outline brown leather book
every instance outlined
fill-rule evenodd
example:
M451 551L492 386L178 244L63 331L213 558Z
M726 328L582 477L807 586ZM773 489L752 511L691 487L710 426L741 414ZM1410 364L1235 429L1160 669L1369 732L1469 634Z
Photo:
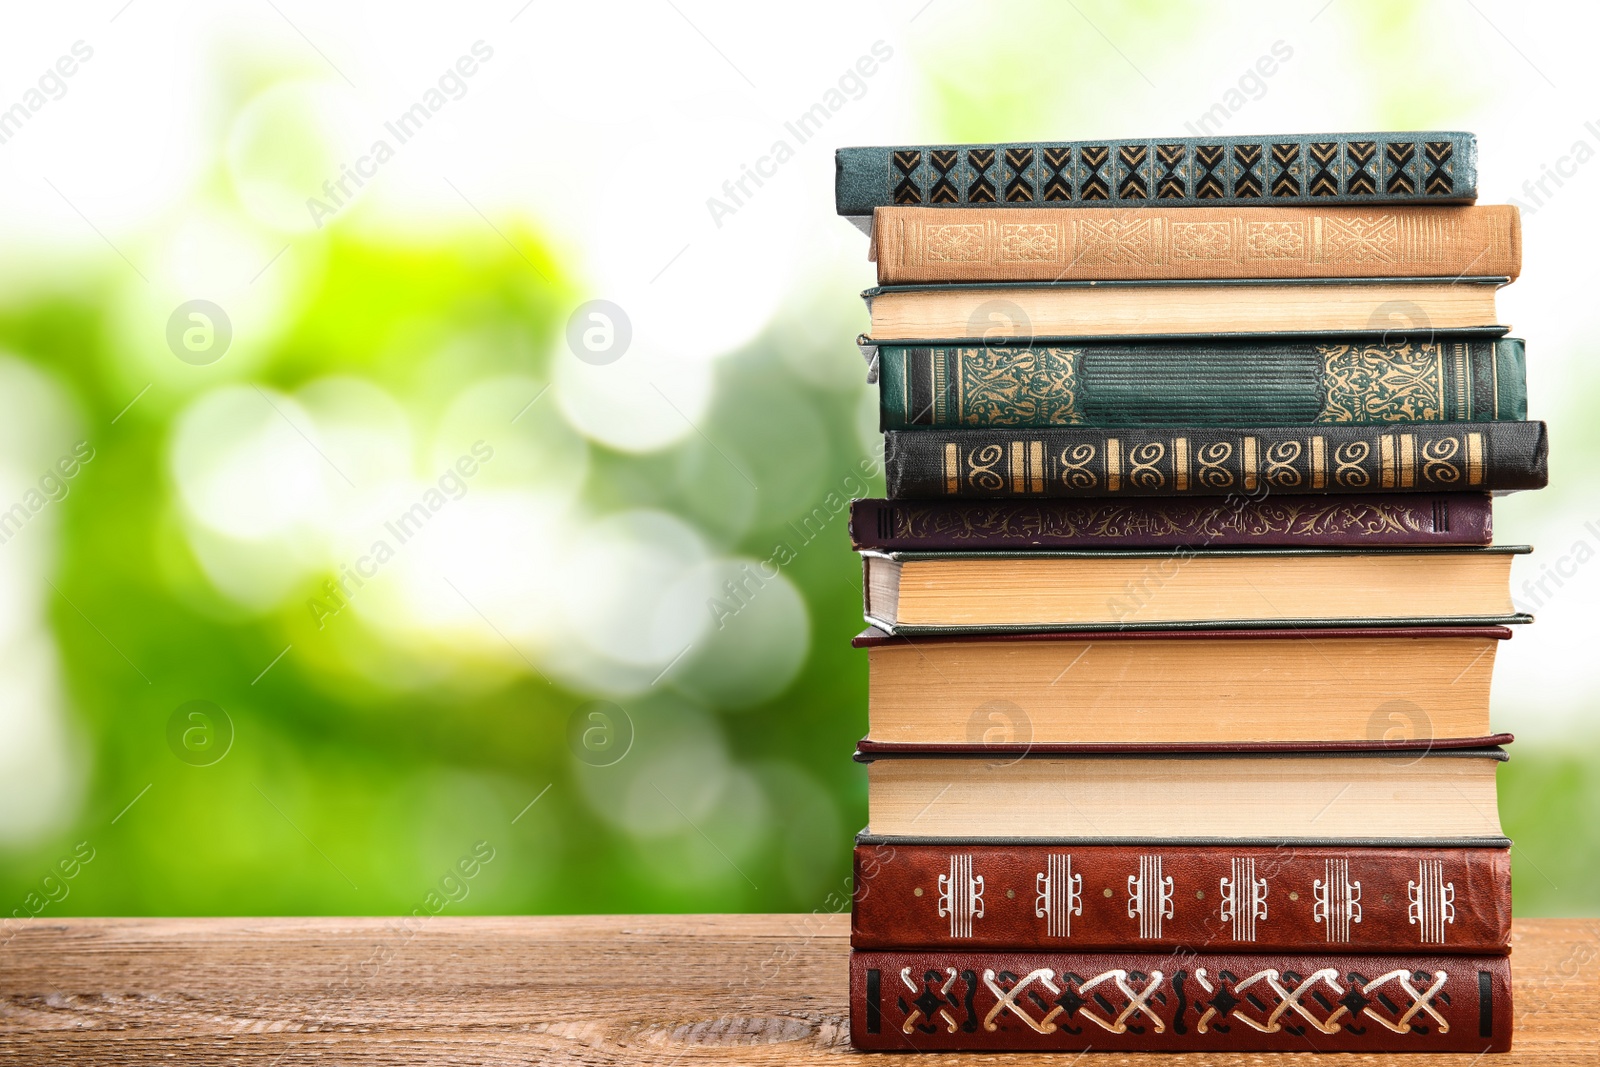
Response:
M872 246L880 285L955 282L982 282L1417 277L1518 276L1521 265L1520 218L1514 205L1432 207L1186 207L1043 209L877 207Z
M858 1049L888 1051L1199 1051L1220 1052L1481 1053L1511 1049L1512 1011L1509 958L1505 956L1290 954L1151 953L921 952L852 951L850 970L851 1042Z
M1338 952L1492 954L1508 951L1511 914L1509 844L1478 841L1419 847L1342 843L1338 846L1252 840L1202 845L1178 841L1110 845L1081 840L1050 843L938 842L860 836L855 849L852 946L865 949L912 949L1096 951Z

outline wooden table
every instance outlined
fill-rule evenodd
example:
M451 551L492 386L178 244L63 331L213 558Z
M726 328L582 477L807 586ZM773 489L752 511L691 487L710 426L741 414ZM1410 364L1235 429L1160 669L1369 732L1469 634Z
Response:
M632 916L387 919L31 919L0 950L0 1064L238 1064L289 1067L311 1064L416 1065L563 1064L747 1065L820 1063L850 1056L846 1010L847 916ZM1515 1052L1493 1062L1548 1065L1600 1063L1600 920L1525 920L1514 929ZM1094 1055L1088 1063L1185 1064L1314 1062L1313 1055L1224 1058L1198 1054L1179 1056ZM878 1057L885 1064L1074 1062L1068 1055ZM1414 1056L1403 1062L1470 1064L1473 1056ZM1322 1063L1376 1062L1381 1058L1347 1056Z

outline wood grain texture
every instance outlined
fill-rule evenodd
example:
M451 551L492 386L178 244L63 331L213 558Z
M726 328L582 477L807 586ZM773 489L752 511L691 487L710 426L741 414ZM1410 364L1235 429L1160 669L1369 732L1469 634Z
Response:
M601 1065L812 1064L864 1055L849 1049L846 1017L848 919L846 915L427 918L408 928L398 919L113 919L31 920L0 951L0 1065L258 1064L262 1067L535 1064ZM1522 920L1513 927L1514 1051L1497 1064L1594 1064L1600 1052L1600 920ZM1317 1057L1195 1055L1097 1057L1095 1063L1182 1065L1314 1063ZM1007 1064L1038 1063L1040 1056L931 1056L916 1062ZM1407 1056L1404 1064L1465 1064L1471 1056ZM1395 1062L1397 1057L1343 1056L1339 1064Z

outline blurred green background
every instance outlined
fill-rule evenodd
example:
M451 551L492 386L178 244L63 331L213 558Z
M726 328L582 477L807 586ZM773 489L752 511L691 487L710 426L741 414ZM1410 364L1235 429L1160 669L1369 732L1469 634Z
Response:
M14 62L43 70L80 35L97 48L66 95L5 146L7 173L52 214L44 229L16 229L0 317L0 508L23 505L0 547L0 893L11 915L838 910L847 898L850 836L866 822L863 774L848 756L866 724L858 570L838 502L876 492L876 412L851 340L864 326L865 239L831 213L831 149L838 144L1175 133L1219 102L1231 134L1261 129L1471 127L1483 138L1484 199L1504 201L1580 133L1582 63L1561 60L1558 28L1515 24L1526 66L1497 27L1440 5L936 4L812 11L801 27L758 12L694 7L608 33L619 51L585 92L559 94L538 79L584 71L581 28L509 4L440 26L438 13L395 15L402 30L296 12L296 33L260 13L211 12L193 72L151 91L206 103L143 137L188 144L181 182L167 165L63 163L95 123L113 124L167 26L154 10L31 26ZM1495 723L1525 736L1499 777L1519 915L1600 914L1600 747L1587 723L1597 682L1585 655L1595 577L1580 569L1502 655ZM1569 302L1587 193L1526 209L1528 274L1504 296L1529 344L1533 415L1553 423L1552 489L1497 508L1498 539L1566 551L1585 539L1597 383ZM305 202L342 174L477 41L494 53L417 139L317 223ZM846 102L822 134L721 220L704 203L787 131L784 123L842 84ZM578 359L566 332L581 304L599 298L623 309L633 337L612 363ZM189 300L214 301L233 331L226 348L178 354ZM839 80L878 40L892 51L859 93ZM1277 40L1294 53L1269 79L1244 79ZM114 190L162 182L177 191L120 207ZM1542 63L1570 87L1550 98Z

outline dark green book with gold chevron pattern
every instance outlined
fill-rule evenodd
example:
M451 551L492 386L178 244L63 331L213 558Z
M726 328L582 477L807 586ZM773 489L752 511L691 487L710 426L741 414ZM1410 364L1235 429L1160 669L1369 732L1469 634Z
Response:
M1183 205L1470 203L1477 197L1476 138L1459 130L1226 137L1146 138L1118 140L842 148L836 152L836 210L843 216L870 216L876 207L890 205L1032 207Z
M1319 340L1300 337L994 346L878 346L882 430L947 427L1261 426L1519 420L1526 418L1525 348L1521 339L1478 334Z

